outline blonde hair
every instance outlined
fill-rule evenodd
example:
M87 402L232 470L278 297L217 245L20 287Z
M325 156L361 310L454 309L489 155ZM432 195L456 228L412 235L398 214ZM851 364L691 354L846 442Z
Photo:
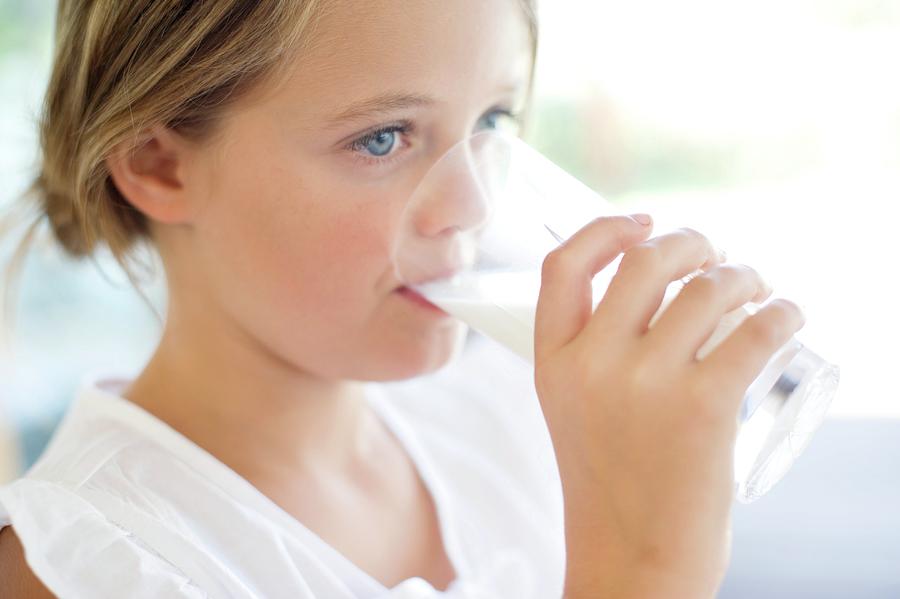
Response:
M309 40L308 30L315 25L315 14L328 0L216 0L210 3L179 0L59 0L56 24L55 56L40 123L41 169L25 199L37 214L10 263L9 278L17 270L38 226L46 219L55 238L68 255L78 258L92 255L99 244L105 244L134 283L128 261L129 253L138 240L150 240L146 217L127 202L114 185L104 162L117 145L133 140L148 125L163 124L198 140L211 133L222 108L275 71L288 52L301 51ZM537 25L535 0L517 0L524 10L535 57L537 50Z

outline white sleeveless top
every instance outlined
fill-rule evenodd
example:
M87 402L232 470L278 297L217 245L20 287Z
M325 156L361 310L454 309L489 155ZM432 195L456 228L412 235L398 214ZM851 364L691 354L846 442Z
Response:
M26 560L39 579L60 598L128 597L133 599L167 597L334 599L369 598L552 599L562 596L565 565L561 486L550 440L533 386L531 370L522 361L489 342L478 338L457 360L436 373L402 382L367 384L369 402L410 455L434 501L447 554L459 577L443 593L421 578L413 577L390 589L378 582L221 462L157 418L117 394L126 382L87 377L64 419L38 462L21 478L0 488L0 528L12 524L24 547Z

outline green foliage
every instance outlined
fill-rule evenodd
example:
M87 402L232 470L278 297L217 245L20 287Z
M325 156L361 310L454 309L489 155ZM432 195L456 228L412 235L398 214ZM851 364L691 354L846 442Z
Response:
M0 0L0 62L12 55L39 55L47 51L52 33L52 21L56 3L45 0L41 1L33 0Z

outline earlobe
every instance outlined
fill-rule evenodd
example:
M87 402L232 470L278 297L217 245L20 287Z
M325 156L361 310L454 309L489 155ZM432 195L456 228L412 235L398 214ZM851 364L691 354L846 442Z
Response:
M130 141L121 143L105 161L115 187L127 201L150 219L165 224L180 224L190 221L190 202L185 190L184 170L186 148L185 143L177 134L163 127L155 127Z

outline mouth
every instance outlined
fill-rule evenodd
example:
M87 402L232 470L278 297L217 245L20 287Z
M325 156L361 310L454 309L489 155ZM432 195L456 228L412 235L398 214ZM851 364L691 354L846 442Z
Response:
M417 306L436 313L447 315L445 311L425 298L421 294L406 286L401 286L394 290L394 292Z
M414 279L410 278L405 281L409 284L396 286L393 292L414 304L433 313L449 316L447 312L430 301L420 293L416 291L409 285L414 286L451 278L457 274L462 270L460 266L448 266L425 276L421 276Z

